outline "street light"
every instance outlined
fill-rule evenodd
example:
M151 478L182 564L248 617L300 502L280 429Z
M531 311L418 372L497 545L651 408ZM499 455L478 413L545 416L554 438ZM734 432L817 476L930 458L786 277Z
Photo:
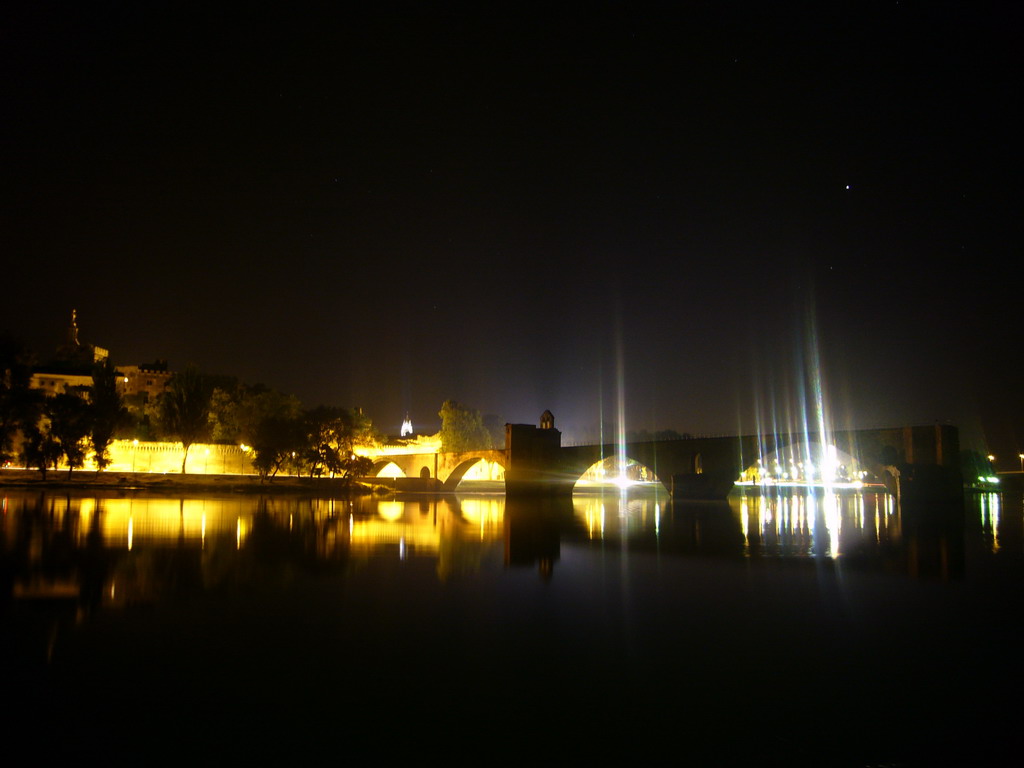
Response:
M1021 464L1021 472L1024 472L1024 453L1021 453L1017 455L1020 460Z

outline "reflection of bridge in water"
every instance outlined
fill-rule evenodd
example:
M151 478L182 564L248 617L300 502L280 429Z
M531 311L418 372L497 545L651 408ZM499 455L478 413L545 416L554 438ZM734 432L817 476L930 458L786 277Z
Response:
M796 450L806 454L822 450L818 436L801 433L643 441L562 447L561 434L554 426L554 418L546 410L539 426L507 423L505 448L455 453L409 453L377 456L374 475L393 462L406 476L395 480L396 488L409 490L454 491L468 471L480 461L494 462L504 470L507 495L547 493L571 493L578 480L595 464L614 457L649 467L675 498L724 498L741 474L770 456ZM959 492L960 484L958 431L954 426L937 425L838 431L827 436L838 454L850 457L862 469L895 489L896 477L901 478L904 492L913 490L943 494Z

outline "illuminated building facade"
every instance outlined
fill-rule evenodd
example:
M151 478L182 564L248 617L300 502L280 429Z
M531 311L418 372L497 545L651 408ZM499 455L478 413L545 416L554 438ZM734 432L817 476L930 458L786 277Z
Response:
M116 370L118 375L117 383L119 394L127 399L136 400L144 403L152 400L164 392L173 374L168 369L168 364L166 360L157 360L152 363L138 365L118 366Z

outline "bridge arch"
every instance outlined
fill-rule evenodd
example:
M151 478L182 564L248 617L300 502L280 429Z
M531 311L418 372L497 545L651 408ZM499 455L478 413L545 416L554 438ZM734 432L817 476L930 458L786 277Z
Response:
M623 487L635 485L665 485L653 469L641 461L632 457L628 453L620 466L620 456L607 456L593 463L582 471L574 486L574 490L584 490L590 487L599 487L613 485Z
M389 477L393 478L402 477L406 477L405 471L393 461L389 459L379 460L374 462L370 475L372 477Z
M788 483L809 484L858 482L862 477L861 463L853 456L830 443L823 444L817 440L802 440L793 438L777 442L774 450L766 453L743 470L738 481L745 484Z
M449 472L444 481L444 488L448 490L454 490L463 480L469 474L482 463L495 465L500 468L502 482L504 478L505 467L503 462L482 456L470 456L459 461Z

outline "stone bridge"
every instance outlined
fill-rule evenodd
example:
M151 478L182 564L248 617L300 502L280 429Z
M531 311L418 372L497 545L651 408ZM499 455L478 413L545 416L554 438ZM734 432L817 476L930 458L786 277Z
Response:
M400 490L437 490L452 491L457 487L468 470L480 461L484 460L496 463L507 471L507 450L498 449L461 452L420 453L399 453L382 455L375 460L372 475L376 476L387 466L393 463L400 468L406 477L396 479L395 487Z
M816 445L816 435L796 434L773 434L631 442L617 444L561 446L561 434L554 426L553 416L546 410L539 426L507 423L505 448L455 453L380 455L374 467L375 476L388 464L394 462L406 475L395 486L419 490L454 490L468 470L481 459L497 463L505 472L506 495L546 493L570 493L582 475L598 461L622 455L649 468L676 498L724 498L742 472L763 458L792 446ZM958 431L948 424L834 432L829 437L832 445L878 477L893 477L883 467L898 467L909 482L918 476L929 488L952 489L960 486Z

